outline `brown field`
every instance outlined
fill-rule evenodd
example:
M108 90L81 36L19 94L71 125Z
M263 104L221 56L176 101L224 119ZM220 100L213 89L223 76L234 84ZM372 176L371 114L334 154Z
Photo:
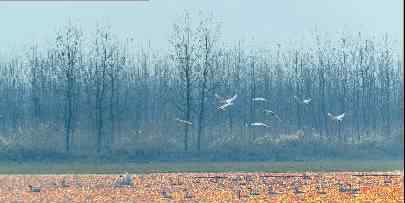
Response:
M133 186L121 187L115 187L113 183L119 179L119 175L6 175L0 176L0 203L19 202L95 202L181 202L404 202L404 195L403 172L399 173L380 172L382 173L337 172L339 173L158 173L133 176ZM29 185L40 188L40 192L33 192L29 189Z

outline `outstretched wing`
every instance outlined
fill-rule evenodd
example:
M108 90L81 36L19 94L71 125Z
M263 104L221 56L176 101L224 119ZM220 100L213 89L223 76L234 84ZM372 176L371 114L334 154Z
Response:
M344 118L345 117L345 113L341 113L343 114L338 115L336 118L340 120Z
M233 105L233 103L227 103L223 105L219 107L218 106L218 110L224 110L229 106Z
M326 114L333 120L337 119L336 118L333 114L329 113Z
M184 120L177 118L175 120L183 124L190 125L192 125L192 122Z
M234 96L229 99L228 100L229 103L233 102L235 99L236 101L236 99L238 95L236 93Z
M257 123L251 123L251 126L266 127L268 127L270 126L264 123L259 123L255 122Z
M256 97L256 98L251 99L254 101L268 101L264 98L260 97Z

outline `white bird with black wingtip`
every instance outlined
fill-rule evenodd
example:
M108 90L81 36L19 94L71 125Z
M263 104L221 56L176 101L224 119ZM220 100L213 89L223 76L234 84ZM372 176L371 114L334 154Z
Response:
M345 113L343 113L339 115L336 116L331 113L327 113L327 114L331 120L338 122L342 122L344 117L345 117Z
M305 105L309 104L312 100L311 98L301 99L296 96L293 97L300 103Z
M220 100L219 101L219 102L224 105L222 105L218 107L218 110L222 110L223 111L230 106L231 106L235 103L233 103L236 99L238 96L236 93L233 97L229 98L224 98L220 96L217 94L215 94L215 97Z

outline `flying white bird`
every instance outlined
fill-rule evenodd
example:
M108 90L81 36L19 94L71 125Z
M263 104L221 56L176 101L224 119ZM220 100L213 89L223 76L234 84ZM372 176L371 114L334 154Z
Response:
M217 94L215 94L215 96L219 101L221 103L232 103L238 96L236 93L233 97L229 98L226 98L222 97Z
M178 118L174 119L180 123L187 125L192 125L192 122L184 120Z
M228 107L233 105L233 103L226 103L221 106L217 108L219 109L217 110L224 110Z
M264 123L256 122L250 124L251 126L260 127L270 127L270 126Z
M268 100L265 98L260 97L257 97L252 99L254 101L260 101L264 102Z
M237 95L236 93L233 97L229 98L223 98L221 97L217 94L214 95L220 100L219 102L224 105L222 105L218 107L218 110L224 110L228 107L234 104L233 102L236 100L237 96Z
M330 120L333 120L339 122L343 121L344 116L345 118L345 113L339 114L341 115L334 116L333 114L329 113L326 114L332 119Z
M265 113L275 117L280 121L281 121L281 119L277 114L270 110L266 109L264 111Z
M308 104L313 100L310 98L304 99L300 99L296 96L293 97L300 103L304 104Z
M311 98L307 98L309 99L304 99L303 102L304 104L308 104L313 100Z

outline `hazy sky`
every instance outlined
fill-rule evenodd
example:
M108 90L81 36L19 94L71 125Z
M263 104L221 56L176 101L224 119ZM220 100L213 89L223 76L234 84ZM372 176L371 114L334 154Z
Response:
M185 10L190 11L194 17L200 11L213 14L222 24L222 32L221 39L226 42L233 42L239 40L250 40L254 36L254 44L260 46L273 45L276 41L291 40L298 40L315 29L323 33L360 32L379 35L385 33L396 39L402 39L403 29L403 0L261 0L152 0L143 2L139 1L129 2L28 2L0 2L0 51L9 50L16 50L20 47L26 46L34 40L40 43L54 42L55 32L70 20L80 25L86 33L94 32L97 23L106 23L111 25L113 32L123 37L130 36L142 41L150 40L153 48L166 48L173 24Z

